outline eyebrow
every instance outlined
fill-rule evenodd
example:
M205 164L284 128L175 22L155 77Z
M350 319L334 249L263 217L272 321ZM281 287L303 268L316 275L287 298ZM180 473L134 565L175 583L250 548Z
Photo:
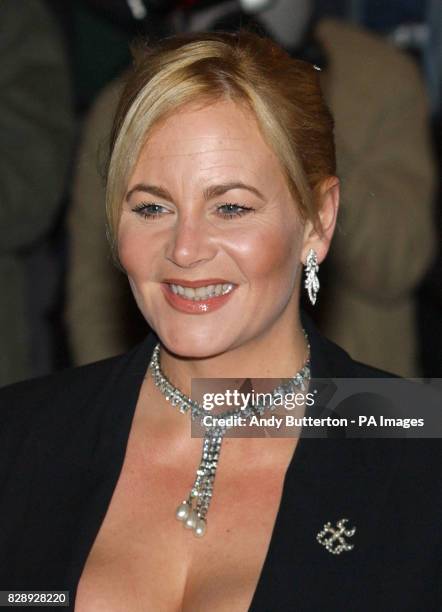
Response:
M237 189L241 189L249 191L264 201L264 196L258 189L241 181L234 181L210 186L203 190L203 195L205 200L220 196L231 190ZM150 184L138 183L126 194L126 201L128 201L134 192L142 192L167 200L172 201L172 198L169 192L163 187Z

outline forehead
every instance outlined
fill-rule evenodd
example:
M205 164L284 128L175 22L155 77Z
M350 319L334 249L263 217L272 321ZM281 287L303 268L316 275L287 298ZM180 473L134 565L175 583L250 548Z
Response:
M241 104L228 100L222 100L205 104L194 102L185 105L157 123L149 132L141 153L142 158L158 158L164 155L170 156L197 155L215 153L252 156L254 158L263 158L267 161L276 157L274 153L264 140L256 118L252 111L245 104Z

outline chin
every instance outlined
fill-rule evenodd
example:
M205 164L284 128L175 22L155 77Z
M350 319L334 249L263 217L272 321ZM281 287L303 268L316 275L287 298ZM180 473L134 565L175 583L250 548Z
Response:
M209 334L202 336L200 334L184 333L182 328L177 331L161 329L161 325L156 332L162 343L168 351L180 357L199 358L208 358L224 352L228 349L226 341L220 339L218 334L218 339L208 340Z

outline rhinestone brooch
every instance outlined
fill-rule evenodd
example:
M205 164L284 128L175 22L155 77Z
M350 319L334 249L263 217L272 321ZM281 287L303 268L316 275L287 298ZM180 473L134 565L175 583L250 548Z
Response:
M345 538L352 537L356 531L356 527L348 528L346 526L348 519L344 518L337 521L336 528L332 527L331 523L327 522L322 529L317 535L317 541L326 548L326 550L332 554L338 555L345 551L349 551L353 549L354 545L347 542Z

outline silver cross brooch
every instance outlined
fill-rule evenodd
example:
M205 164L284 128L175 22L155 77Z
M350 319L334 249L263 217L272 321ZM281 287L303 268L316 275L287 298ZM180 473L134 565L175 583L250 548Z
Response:
M322 529L317 535L317 541L326 548L326 550L333 554L338 555L345 551L349 551L353 549L354 545L347 542L345 538L352 537L356 531L356 527L349 529L345 526L349 519L343 518L336 522L336 528L332 527L331 523L327 522Z

